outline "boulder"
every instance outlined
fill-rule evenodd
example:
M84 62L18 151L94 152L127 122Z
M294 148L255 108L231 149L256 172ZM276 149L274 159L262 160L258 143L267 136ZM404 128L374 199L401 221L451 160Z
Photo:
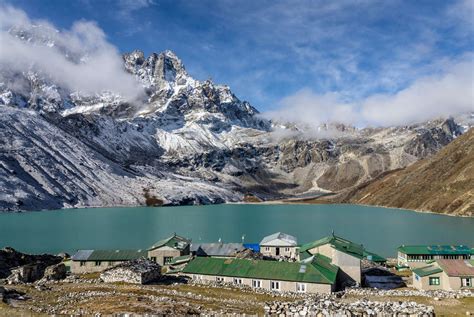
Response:
M25 298L25 293L17 291L12 289L8 289L1 286L0 287L0 301L7 303L12 299L17 300L24 300Z
M14 270L18 279L24 279L26 276L28 280L36 280L42 278L46 267L62 262L62 258L57 256L47 254L37 255L26 254L9 247L0 250L0 279L8 277L12 275ZM24 270L19 268L25 266ZM12 277L13 281L16 277Z
M161 277L161 271L162 267L158 264L145 258L141 258L136 260L124 262L117 265L113 267L109 268L102 272L100 276L103 281L108 283L119 282L123 282L135 284L144 284L149 283L158 279Z
M6 280L8 284L28 283L36 281L42 278L44 273L44 268L42 268L40 264L28 264L12 269L11 268L11 273Z
M59 264L52 265L46 268L44 272L44 275L42 279L50 281L51 280L61 280L65 278L66 278L67 269L64 263L57 263Z

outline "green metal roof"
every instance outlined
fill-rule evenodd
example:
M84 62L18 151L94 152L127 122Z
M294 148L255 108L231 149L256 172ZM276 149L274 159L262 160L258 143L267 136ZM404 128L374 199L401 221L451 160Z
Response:
M187 264L187 266L183 269L183 273L235 277L290 281L329 284L335 283L337 273L339 268L332 264L322 257L316 256L312 262L308 263L283 262L275 261L240 259L229 259L202 257L197 257Z
M192 255L184 255L182 256L174 257L170 263L168 264L173 265L184 263L192 259Z
M176 234L174 234L174 235L162 240L160 240L148 249L150 250L155 249L160 247L167 246L172 248L179 249L181 250L186 248L190 243L190 240L187 239Z
M176 274L182 272L182 269L184 268L180 267L179 268L173 269L171 269L165 272L167 273L164 274Z
M147 250L94 250L90 255L85 261L127 261L137 259L143 257L147 257Z
M399 252L407 254L420 255L461 255L465 254L467 255L472 254L472 250L470 247L463 245L407 245L403 245L398 248Z
M348 240L332 234L319 240L306 244L302 245L299 252L307 251L313 248L328 244L330 244L339 251L347 253L352 255L361 259L364 257L363 253L364 249L362 245L352 242Z
M309 252L305 251L304 252L300 252L299 257L300 261L304 260L312 256Z
M443 270L439 267L436 265L428 265L430 266L420 267L422 268L413 269L412 272L421 277L428 276L434 274L443 272Z
M307 252L312 249L323 245L330 244L336 249L340 251L351 255L360 259L368 259L375 262L386 262L385 258L374 253L368 251L360 244L355 243L351 241L332 234L328 236L316 241L302 245L299 250L300 254Z

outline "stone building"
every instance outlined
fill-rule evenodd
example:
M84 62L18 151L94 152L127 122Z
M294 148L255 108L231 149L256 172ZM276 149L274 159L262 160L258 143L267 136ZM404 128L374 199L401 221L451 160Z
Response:
M338 271L338 267L331 264L329 260L323 256L316 255L300 263L293 262L277 261L255 260L230 258L197 257L188 263L181 273L190 277L194 280L204 282L231 283L237 285L244 285L256 289L260 288L272 291L282 292L285 291L308 293L330 293L335 290L336 279Z
M190 254L190 247L191 241L174 233L173 236L167 238L156 242L153 246L148 249L148 253L147 255L149 259L163 266L168 265L172 262L174 258Z
M136 284L146 284L156 280L160 278L161 274L161 266L156 263L144 258L139 259L121 263L117 265L106 269L102 272L100 276L103 281L109 283L118 282L122 282Z
M146 250L78 250L71 258L71 272L75 274L80 274L97 272L101 272L108 268L124 262L138 259L144 257L146 258L148 254Z
M284 233L278 232L271 235L264 237L260 243L260 252L265 256L273 257L277 258L282 257L286 257L292 259L297 259L297 241L296 237Z
M425 266L432 261L440 259L469 259L474 256L474 249L464 245L403 245L398 248L398 256L397 258L399 266L406 266L412 268L417 268Z
M363 246L338 236L333 233L331 235L316 241L302 245L299 249L299 257L300 261L317 254L323 255L327 257L331 260L331 263L339 267L340 271L339 281L342 286L353 284L355 283L360 284L361 282L361 259L367 259L376 262L382 263L386 261L386 259L374 253L365 250Z
M174 234L165 239L159 241L147 250L78 250L71 258L71 272L75 274L80 274L96 272L101 272L106 269L124 262L129 261L136 260L140 258L147 258L161 266L168 265L174 258L190 254L190 240Z
M465 289L474 290L474 260L462 259L440 259L428 265L414 269L412 274L413 282L413 287L424 290L456 290Z

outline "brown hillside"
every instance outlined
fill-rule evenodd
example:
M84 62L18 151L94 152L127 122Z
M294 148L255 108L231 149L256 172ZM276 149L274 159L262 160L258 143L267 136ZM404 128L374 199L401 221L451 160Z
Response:
M470 130L442 149L435 155L427 159L421 160L403 169L390 172L380 177L334 197L331 201L402 208L468 216L474 216L474 128Z
M433 157L419 161L402 170L394 171L352 190L343 198L343 202L372 205L431 211L435 212L468 216L474 216L474 128L470 130L446 146Z

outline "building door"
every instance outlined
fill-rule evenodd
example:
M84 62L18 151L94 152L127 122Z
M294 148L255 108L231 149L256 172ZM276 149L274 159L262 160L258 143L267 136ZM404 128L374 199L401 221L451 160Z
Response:
M280 254L280 248L278 247L276 247L276 256L279 256Z

